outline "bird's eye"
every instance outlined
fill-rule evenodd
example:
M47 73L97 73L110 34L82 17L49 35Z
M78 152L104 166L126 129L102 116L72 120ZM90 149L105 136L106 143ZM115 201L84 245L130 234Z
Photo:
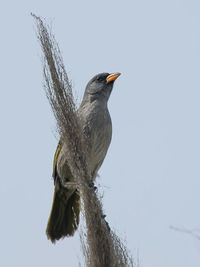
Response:
M103 77L99 77L98 76L97 81L100 82L104 80Z

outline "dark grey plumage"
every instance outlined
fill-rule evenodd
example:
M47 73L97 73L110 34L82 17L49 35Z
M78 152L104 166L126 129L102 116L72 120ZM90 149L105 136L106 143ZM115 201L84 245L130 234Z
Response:
M107 103L113 87L114 82L120 74L101 73L92 78L87 85L82 102L77 112L83 132L86 136L89 143L87 154L88 154L88 166L92 177L95 178L99 169L102 164L111 141L112 133L112 125L110 115L108 110ZM55 182L54 200L47 227L47 236L53 242L63 237L73 235L78 226L79 221L80 203L79 194L77 189L73 187L69 189L62 186L62 182L73 182L74 178L69 169L67 161L67 147L60 142L56 151L54 161L54 168L53 175Z

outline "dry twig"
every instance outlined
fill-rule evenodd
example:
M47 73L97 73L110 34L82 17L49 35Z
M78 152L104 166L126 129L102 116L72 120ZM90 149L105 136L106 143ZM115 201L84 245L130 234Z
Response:
M189 234L195 238L199 240L200 240L200 229L191 229L191 230L183 228L179 228L174 226L170 226L170 229L180 232L184 233Z

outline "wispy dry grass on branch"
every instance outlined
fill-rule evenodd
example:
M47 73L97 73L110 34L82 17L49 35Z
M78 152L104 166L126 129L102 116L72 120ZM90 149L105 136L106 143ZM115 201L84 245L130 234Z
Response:
M46 25L41 18L33 14L37 27L37 34L44 56L43 75L44 73L44 88L56 119L59 132L62 139L65 143L68 149L68 162L72 173L79 188L83 204L83 211L86 223L86 238L82 238L85 258L86 267L124 267L133 266L133 260L129 255L125 247L117 236L110 228L105 219L102 209L102 205L94 189L91 185L91 177L87 165L87 146L88 142L82 132L78 118L76 114L76 105L75 107L72 91L72 87L65 69L61 54L57 43L48 25Z

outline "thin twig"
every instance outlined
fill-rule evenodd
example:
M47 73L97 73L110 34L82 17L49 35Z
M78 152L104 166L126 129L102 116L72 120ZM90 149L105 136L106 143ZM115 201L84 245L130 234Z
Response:
M170 226L170 229L180 232L184 233L189 234L195 238L199 240L200 240L200 234L196 233L199 232L200 232L200 229L191 229L191 230L184 228L180 228L172 226Z

